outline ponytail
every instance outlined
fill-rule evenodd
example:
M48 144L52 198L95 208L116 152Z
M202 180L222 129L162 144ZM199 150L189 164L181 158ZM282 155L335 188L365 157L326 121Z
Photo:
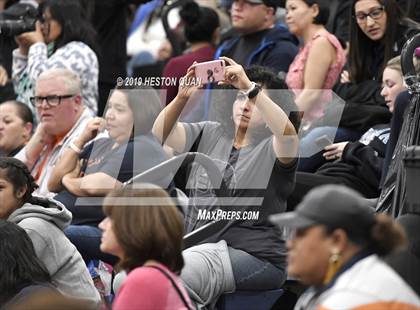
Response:
M369 246L368 246L372 251L380 256L386 255L406 245L406 236L403 228L396 222L390 217L384 214L377 214L375 223L371 230L370 238L371 240Z

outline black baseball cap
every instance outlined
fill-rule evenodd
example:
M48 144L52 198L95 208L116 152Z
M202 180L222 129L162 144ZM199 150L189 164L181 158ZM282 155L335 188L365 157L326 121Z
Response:
M267 6L277 8L275 7L281 6L282 2L284 2L285 1L277 0L245 0L248 2L254 4L265 4Z
M368 234L375 223L375 213L373 208L368 205L367 200L354 190L342 185L324 185L313 189L306 195L301 203L297 206L295 211L273 215L269 218L271 222L281 227L300 228L304 228L320 224L325 225L330 228L341 228L355 235L364 235Z

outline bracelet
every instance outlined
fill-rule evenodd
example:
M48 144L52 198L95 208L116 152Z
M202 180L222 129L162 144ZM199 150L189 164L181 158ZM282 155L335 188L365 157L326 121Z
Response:
M261 89L261 86L254 82L251 82L251 87L244 93L249 97L247 98L252 99L257 96Z
M247 95L249 99L251 99L257 96L261 89L261 86L254 82L251 82L251 88L247 90L246 95Z
M80 154L82 153L82 150L78 147L72 142L70 142L68 146L68 147L72 149L75 153Z

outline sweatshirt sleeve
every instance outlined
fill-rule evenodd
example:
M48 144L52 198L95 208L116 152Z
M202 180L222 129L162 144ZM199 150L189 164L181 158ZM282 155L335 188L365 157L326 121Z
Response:
M25 221L23 221L18 224L25 230L32 242L37 256L44 264L48 271L50 275L54 275L58 269L57 261L50 256L51 251L49 248L49 244L39 232L27 226L33 226L31 225L26 225Z

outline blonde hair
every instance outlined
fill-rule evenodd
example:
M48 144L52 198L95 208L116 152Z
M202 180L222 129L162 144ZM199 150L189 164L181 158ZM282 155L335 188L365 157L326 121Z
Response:
M397 71L402 75L401 58L400 56L396 56L388 61L385 68L391 69Z
M80 78L77 74L70 70L65 68L54 68L44 72L40 74L37 80L37 83L42 80L46 80L55 79L59 78L64 84L67 91L71 94L81 94L82 84Z
M385 68L387 68L398 71L401 75L403 75L402 71L401 62L401 58L400 56L396 56L388 61ZM413 64L417 75L420 75L420 58L416 56L413 56Z

